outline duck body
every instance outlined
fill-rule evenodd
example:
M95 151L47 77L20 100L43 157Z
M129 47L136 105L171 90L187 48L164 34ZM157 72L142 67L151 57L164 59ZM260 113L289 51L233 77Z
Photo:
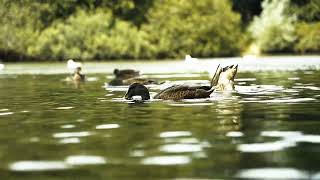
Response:
M149 90L143 85L138 83L134 83L130 85L126 94L125 95L125 99L129 100L133 100L138 96L142 97L139 99L141 100L148 100L150 99L150 95Z
M185 62L188 63L197 63L199 61L198 58L194 58L190 56L192 55L189 55L189 54L185 56Z
M77 67L75 70L75 72L73 74L72 79L75 81L79 81L77 82L84 81L85 81L85 75L83 74L81 74L81 67Z
M139 71L136 71L132 69L124 69L122 70L116 69L115 68L113 73L115 76L115 78L123 79L127 79L139 76Z
M67 62L67 68L70 70L74 70L80 67L81 69L82 65L80 62L75 62L73 59L69 59Z
M210 97L210 95L214 90L215 89L208 87L210 86L194 86L180 85L176 85L167 88L161 91L157 94L154 97L154 99L173 100L189 99L206 98Z

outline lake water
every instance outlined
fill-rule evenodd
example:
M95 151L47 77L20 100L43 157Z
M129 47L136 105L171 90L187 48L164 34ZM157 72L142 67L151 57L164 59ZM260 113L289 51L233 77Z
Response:
M84 69L89 81L79 86L65 80L68 75L65 63L47 64L43 63L9 64L0 73L0 179L174 179L230 179L234 178L277 179L320 179L320 57L311 57L281 57L263 58L256 60L243 60L239 58L203 60L195 64L185 64L180 61L142 62L84 63ZM127 87L112 87L104 85L112 78L112 68L134 68L144 72L143 76L166 82L162 85L149 87L151 92L155 93L169 84L207 84L218 63L225 65L239 63L239 70L236 79L236 93L214 93L211 98L205 99L178 101L152 101L141 104L131 103L122 99Z

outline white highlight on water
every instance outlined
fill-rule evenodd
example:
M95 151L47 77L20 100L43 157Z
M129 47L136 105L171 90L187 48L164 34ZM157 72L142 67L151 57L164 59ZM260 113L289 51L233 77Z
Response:
M101 124L103 125L98 125L97 124L96 129L111 129L118 128L121 126L117 124Z
M65 160L66 163L70 165L91 165L106 164L107 162L107 160L103 157L99 156L87 155L70 155L72 156L68 156Z
M9 165L9 169L13 171L47 171L58 170L62 170L70 168L67 164L62 161L19 161L17 162L12 163Z
M162 138L167 138L178 137L187 136L191 136L192 134L191 132L187 131L167 131L169 132L164 132L160 133L159 137L160 136Z
M187 164L191 162L191 158L187 156L178 155L176 156L157 156L144 158L141 162L141 164L148 165L180 165Z
M252 169L248 169L242 170L236 174L237 179L238 178L255 179L309 179L309 177L307 173L303 171L292 168L256 168Z
M77 137L81 137L90 136L91 134L90 132L84 131L82 132L67 132L57 133L53 134L53 137L56 138L62 138Z

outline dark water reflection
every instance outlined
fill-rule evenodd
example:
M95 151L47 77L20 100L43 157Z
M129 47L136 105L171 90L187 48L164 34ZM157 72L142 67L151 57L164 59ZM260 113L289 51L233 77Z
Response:
M230 94L218 94L208 99L173 102L169 101L153 101L142 104L132 104L120 99L123 95L126 88L106 88L102 87L106 79L104 74L91 74L92 80L78 87L63 80L67 75L7 75L0 79L0 176L4 179L113 179L196 178L274 178L319 179L320 147L320 84L319 80L320 72L315 70L306 71L238 73L237 82L237 92ZM182 77L158 76L159 80L181 81L209 79L205 73L190 77L182 75ZM161 87L151 87L153 92L157 92ZM204 84L208 81L198 81Z

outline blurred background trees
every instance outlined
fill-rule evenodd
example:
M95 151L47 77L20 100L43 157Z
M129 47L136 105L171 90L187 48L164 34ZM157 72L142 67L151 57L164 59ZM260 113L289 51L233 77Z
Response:
M33 59L38 60L64 60L68 58L75 58L85 60L128 59L146 59L183 58L186 53L199 57L230 56L238 56L249 46L253 44L259 47L262 53L310 53L316 53L320 51L320 0L286 0L282 1L272 0L206 0L198 1L178 0L174 1L168 0L75 0L61 1L49 0L45 1L23 0L0 0L0 59L8 61L27 60Z

